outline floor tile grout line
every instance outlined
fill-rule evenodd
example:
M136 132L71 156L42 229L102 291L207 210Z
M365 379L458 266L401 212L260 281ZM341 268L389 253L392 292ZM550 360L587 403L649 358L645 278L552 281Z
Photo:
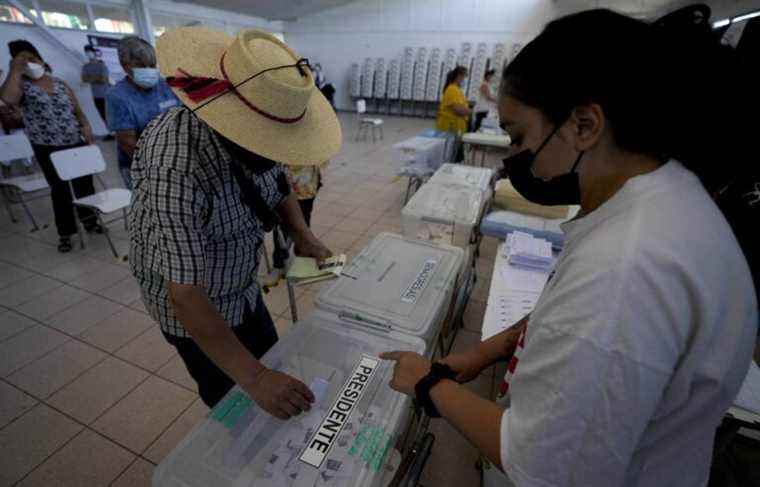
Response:
M35 326L42 326L46 328L51 329L66 336L70 340L66 340L50 349L38 356L18 367L3 375L0 375L0 379L9 377L27 366L56 351L70 341L72 337L69 335L61 332L52 328L45 324L38 322L38 324L31 326L26 329L22 331L22 333L28 331ZM26 317L32 319L25 315L21 315Z
M88 372L108 359L108 355L104 355L101 359L97 361L79 373L73 378L53 391L45 398L40 400L46 401L63 389L74 382ZM16 373L31 365L43 357L27 364L4 378L5 381L11 383L10 377ZM28 394L32 394L31 391L28 391L21 386L16 385L18 388ZM75 340L70 340L63 344L69 343Z
M127 466L122 469L108 484L108 487L112 486L140 459L139 455L136 456L130 461Z
M83 427L81 431L77 433L68 440L52 454L48 456L41 462L36 465L20 480L13 484L15 485L26 477L46 461L55 453L68 444L76 437L85 430L91 431L101 437L119 446L135 456L142 457L142 454L135 451L113 438L107 436L94 428L89 424L84 423L66 412L47 402L31 394L28 394L39 402L28 410L0 429L2 431L41 405L46 407L65 417L67 419ZM149 376L120 398L100 416L93 420L91 424L94 424L104 414L112 408L149 378ZM22 392L23 390L1 378L0 382L4 382L10 386L15 388Z
M43 465L52 457L85 432L87 428L85 426L79 431L57 448L48 455L33 467L25 474L15 482L11 485L15 486L18 485L22 482Z
M117 352L147 332L151 330L152 326L147 328L139 334L122 345L117 349L112 352L86 341L79 335L73 335L42 322L32 317L19 313L20 315L37 322L37 326L43 326L64 335L70 339L64 342L36 358L13 370L4 376L0 376L0 380L9 377L24 368L39 360L60 348L71 340L75 340L85 345L93 348L107 355L101 360L81 373L77 378L104 361L106 358L111 357L126 363L143 371L172 383L192 392L196 393L196 391L190 389L183 385L171 380L160 376L155 372L131 361L116 355ZM166 362L162 363L159 369L166 365L176 355L172 355ZM107 318L99 322L83 331L82 333L96 326ZM29 330L29 326L27 329L21 331L19 334ZM60 391L64 387L60 387L56 392ZM65 385L69 385L72 381ZM139 312L137 310L132 311Z
M82 288L57 278L44 274L32 269L21 267L24 269L37 274L42 277L54 280L75 289L106 300L118 305L132 309L130 304L125 304L106 296L102 295L97 292ZM130 272L125 277L109 286L103 289L107 289L116 285L130 278L134 279ZM58 313L65 311L77 304L81 304L82 300L57 312ZM18 306L29 303L39 295L35 297L16 306ZM14 308L8 308L13 311L18 311ZM53 289L57 289L63 286L59 286ZM1 305L0 306L6 307L8 306Z
M155 439L148 444L143 452L144 456L152 446L157 443L160 439L174 424L178 422L182 415L184 415L197 401L201 400L200 397L197 397L192 401L171 421L161 432Z

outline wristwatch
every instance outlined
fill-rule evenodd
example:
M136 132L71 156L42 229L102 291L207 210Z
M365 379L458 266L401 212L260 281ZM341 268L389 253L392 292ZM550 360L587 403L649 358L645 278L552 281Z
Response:
M430 390L439 382L444 379L454 380L458 374L447 365L439 362L431 364L430 372L415 385L415 393L417 401L423 408L428 416L432 418L437 418L441 416L430 397Z

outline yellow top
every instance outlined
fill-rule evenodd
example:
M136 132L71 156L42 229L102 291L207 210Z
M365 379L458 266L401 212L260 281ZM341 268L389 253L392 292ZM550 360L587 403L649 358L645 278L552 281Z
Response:
M310 199L315 198L321 181L321 169L324 169L328 163L326 162L322 164L314 166L284 166L292 189L298 200Z
M468 102L461 88L452 82L445 90L440 103L436 124L436 129L440 131L459 133L463 133L467 131L467 125L468 117L456 114L453 110L453 105L467 106Z

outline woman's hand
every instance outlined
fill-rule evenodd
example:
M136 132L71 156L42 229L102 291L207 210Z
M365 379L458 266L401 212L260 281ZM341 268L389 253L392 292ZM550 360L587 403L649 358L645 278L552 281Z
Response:
M413 397L415 396L415 385L430 372L431 364L429 360L414 352L393 351L380 354L380 358L382 359L395 361L394 372L393 377L390 383L390 387L397 391Z
M488 358L479 353L478 349L476 348L461 353L451 354L439 361L449 366L453 371L457 372L456 381L461 383L465 383L474 379L486 368L491 365L492 361Z
M333 255L333 253L318 239L312 234L303 238L294 239L294 249L296 255L304 257L312 257L321 262Z
M91 146L95 142L91 126L88 124L81 126L81 133L82 137L87 144Z
M27 64L27 59L22 56L17 56L11 60L9 64L10 68L9 75L16 73L22 73L26 70Z

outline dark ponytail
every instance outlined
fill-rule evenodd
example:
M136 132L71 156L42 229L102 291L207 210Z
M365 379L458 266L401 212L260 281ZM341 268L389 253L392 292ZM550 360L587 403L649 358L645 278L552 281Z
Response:
M744 131L734 113L748 102L744 98L750 83L740 72L740 67L731 48L721 45L709 26L709 8L699 5L700 19L682 22L689 12L666 17L652 24L603 9L591 10L567 16L551 22L538 37L528 44L503 71L501 92L541 111L555 124L563 123L575 107L587 103L598 103L602 108L616 143L622 150L650 155L664 161L671 157L678 159L698 175L708 188L720 183L724 174L739 171L747 160L742 148L747 145L740 135Z
M462 66L457 66L447 74L443 89L444 93L447 87L453 83L459 76L467 73L467 69Z

